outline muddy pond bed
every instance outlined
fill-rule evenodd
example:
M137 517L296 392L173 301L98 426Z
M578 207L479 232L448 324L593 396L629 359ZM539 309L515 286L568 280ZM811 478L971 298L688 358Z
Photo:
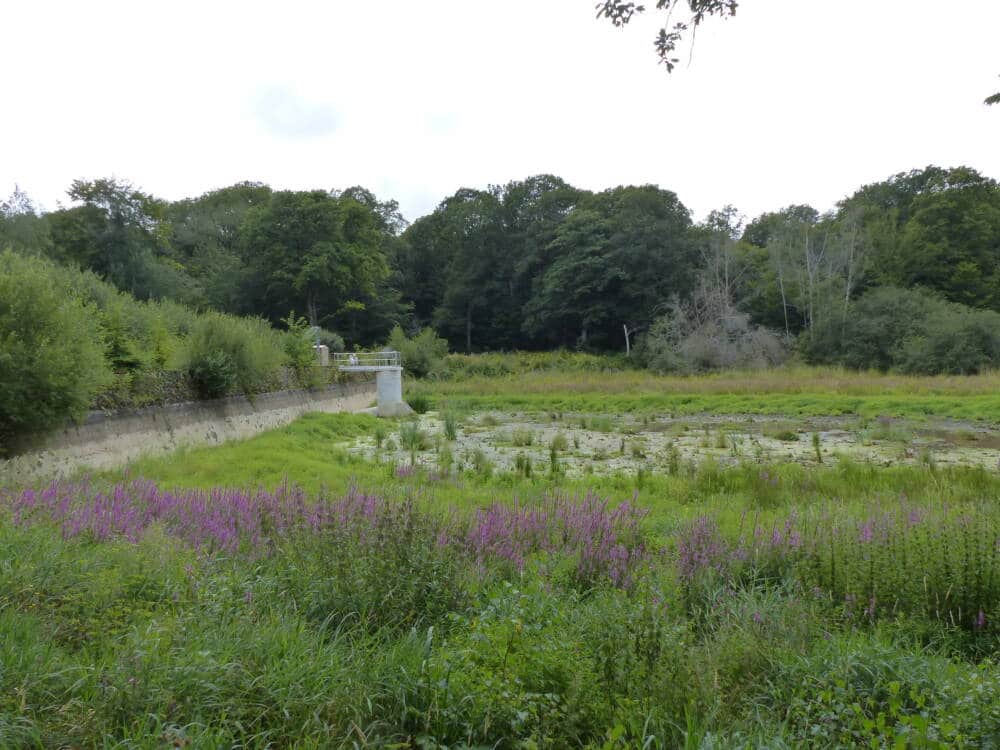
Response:
M374 436L359 437L344 447L350 452L375 461L403 466L413 463L428 469L510 472L528 475L557 471L566 476L632 474L638 472L676 473L680 468L712 461L722 466L749 462L767 464L794 462L810 466L846 459L880 465L978 466L992 471L1000 471L1000 425L941 419L918 420L840 416L804 418L752 415L647 416L570 413L489 412L459 415L430 412L411 420L387 421Z

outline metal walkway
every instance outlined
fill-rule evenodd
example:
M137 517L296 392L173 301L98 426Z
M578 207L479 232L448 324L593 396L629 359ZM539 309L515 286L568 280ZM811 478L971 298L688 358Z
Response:
M349 372L376 372L394 369L400 369L402 365L400 353L396 351L380 351L382 352L333 353L333 364L342 371Z

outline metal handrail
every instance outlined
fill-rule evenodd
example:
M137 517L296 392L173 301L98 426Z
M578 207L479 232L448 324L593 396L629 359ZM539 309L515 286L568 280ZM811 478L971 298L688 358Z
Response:
M401 367L401 357L399 351L382 351L380 352L359 352L355 353L345 352L333 353L333 363L339 367Z

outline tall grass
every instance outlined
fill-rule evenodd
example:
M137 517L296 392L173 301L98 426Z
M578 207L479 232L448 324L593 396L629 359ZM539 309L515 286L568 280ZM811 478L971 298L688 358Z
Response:
M454 407L469 410L491 410L554 411L598 414L611 412L640 413L677 413L780 414L810 416L849 414L921 417L932 416L1000 420L1000 375L993 373L975 376L907 376L826 368L792 367L781 369L693 376L658 376L642 371L625 370L600 372L550 369L529 370L516 375L474 376L448 381L425 381L414 387L436 402L446 400Z
M641 508L588 497L551 496L540 502L484 504L470 515L428 513L417 496L402 501L356 491L342 497L313 496L293 488L175 493L138 479L126 485L64 484L6 494L0 500L0 633L0 746L414 746L415 736L425 745L664 747L710 741L726 746L749 744L889 744L990 746L1000 729L999 674L994 662L997 626L994 609L968 624L922 606L883 605L872 614L845 606L846 598L813 575L812 555L824 556L829 538L837 538L840 576L861 586L872 574L866 560L877 550L876 579L903 599L905 577L934 579L939 592L997 602L983 582L1000 580L987 542L996 543L996 505L984 504L916 518L902 505L889 526L883 513L847 520L841 510L731 528L708 516L658 538L643 522ZM934 549L922 547L925 533L941 537Z

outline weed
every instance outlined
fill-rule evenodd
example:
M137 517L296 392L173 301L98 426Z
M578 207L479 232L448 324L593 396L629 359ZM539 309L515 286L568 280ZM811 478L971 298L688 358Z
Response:
M439 473L443 477L450 475L454 462L454 456L450 447L446 444L439 449L437 463Z
M400 446L405 450L409 451L411 465L415 465L416 461L416 454L430 447L430 442L428 434L419 428L419 424L415 421L407 421L400 428L398 436Z
M590 417L588 424L588 429L595 432L609 433L614 431L614 423L610 417L603 415Z
M515 458L515 473L525 478L530 479L532 476L532 460L530 455L519 453Z
M430 407L430 400L427 395L421 393L417 393L410 396L406 401L416 414L422 415L429 411Z
M517 428L512 430L509 436L509 442L516 447L528 447L533 445L536 437L533 430L522 428Z
M444 433L447 439L453 441L457 440L458 430L458 417L452 412L446 412L444 415Z
M676 476L680 474L681 466L681 454L675 443L670 443L666 448L666 466L668 474L672 476Z
M766 436L779 441L786 442L797 442L799 438L798 433L790 429L784 428L771 432L765 431L764 433Z
M474 473L483 478L489 478L493 473L493 464L482 449L478 448L472 452L471 462Z

